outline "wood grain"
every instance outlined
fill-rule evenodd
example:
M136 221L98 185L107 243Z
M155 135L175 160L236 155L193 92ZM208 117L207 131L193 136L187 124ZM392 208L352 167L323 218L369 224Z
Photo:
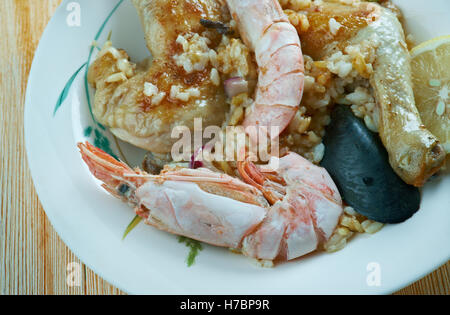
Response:
M0 205L0 294L124 294L121 291L107 283L82 264L60 239L46 217L34 188L26 160L23 126L23 112L27 80L35 49L45 27L61 0L1 0L0 5L0 123L0 192L1 196ZM396 294L450 294L450 262L441 268L419 281ZM79 263L81 267L81 285L74 287L67 286L67 265L73 262Z

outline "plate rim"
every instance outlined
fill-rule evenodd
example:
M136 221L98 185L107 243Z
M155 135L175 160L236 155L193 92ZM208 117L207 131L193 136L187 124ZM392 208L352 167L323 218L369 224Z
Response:
M33 182L34 187L37 193L40 202L52 226L58 234L61 239L80 260L98 275L116 287L127 293L134 293L127 288L120 281L104 273L102 269L96 268L91 264L90 259L80 252L78 248L72 246L72 243L65 232L60 229L61 227L53 223L57 221L53 212L47 210L51 207L45 198L42 198L43 194L38 184L39 180L37 173L35 169L36 164L33 159L33 154L30 143L31 139L33 138L30 124L26 123L31 119L30 112L32 104L31 97L33 85L36 78L36 65L39 61L39 57L41 54L42 46L46 41L49 30L56 22L55 16L59 14L64 10L64 6L68 0L63 0L57 9L47 25L39 42L39 44L35 52L31 68L29 74L26 92L24 112L24 132L26 156ZM386 290L382 290L378 293L385 294L395 292L422 278L445 263L450 259L450 252L447 258L435 259L435 263L421 273L416 275L413 279L400 283L396 286ZM124 0L118 0L121 2Z

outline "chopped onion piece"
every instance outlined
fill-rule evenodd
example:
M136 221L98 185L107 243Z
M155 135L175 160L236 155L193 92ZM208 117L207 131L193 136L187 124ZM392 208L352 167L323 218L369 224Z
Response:
M190 163L189 164L189 168L194 169L201 168L203 166L203 162L198 160L197 159L197 158L202 151L202 149L198 149L191 157Z
M204 162L203 159L203 153L204 151L211 152L211 151L214 147L214 143L210 142L200 148L197 149L191 157L191 159L189 164L189 168L194 169L200 168L204 167L209 168L213 165L208 165L211 163Z
M227 96L231 98L242 93L248 92L248 82L244 79L241 77L236 77L228 79L224 82L224 86Z

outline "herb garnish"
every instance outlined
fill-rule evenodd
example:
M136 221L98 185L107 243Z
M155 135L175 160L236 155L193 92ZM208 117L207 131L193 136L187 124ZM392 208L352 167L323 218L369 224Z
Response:
M129 233L142 221L142 217L136 215L132 221L130 223L126 229L123 235L122 241L123 240L124 240Z
M182 236L178 236L178 242L181 243L185 243L186 247L188 247L190 250L186 259L187 266L190 267L195 263L195 260L200 251L204 250L203 249L201 242ZM122 240L124 240L129 233L142 221L142 217L136 215L132 221L130 223L124 232Z
M195 259L199 252L203 249L202 245L199 241L188 238L183 236L179 236L178 238L178 242L181 243L185 243L185 244L189 249L190 247L190 251L186 259L187 265L189 267L190 267L195 263Z

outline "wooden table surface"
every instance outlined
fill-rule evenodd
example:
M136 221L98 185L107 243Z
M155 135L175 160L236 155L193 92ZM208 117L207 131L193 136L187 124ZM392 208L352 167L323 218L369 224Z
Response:
M28 167L25 150L23 124L24 120L23 115L26 88L28 76L35 50L44 29L61 0L0 0L0 7L0 136L0 192L1 196L0 237L0 294L124 294L120 290L114 287L98 276L81 262L60 239L52 227L44 212L34 188ZM444 266L417 282L398 292L398 294L450 294L450 262ZM81 286L71 287L67 286L67 265L73 262L79 263L82 271Z

